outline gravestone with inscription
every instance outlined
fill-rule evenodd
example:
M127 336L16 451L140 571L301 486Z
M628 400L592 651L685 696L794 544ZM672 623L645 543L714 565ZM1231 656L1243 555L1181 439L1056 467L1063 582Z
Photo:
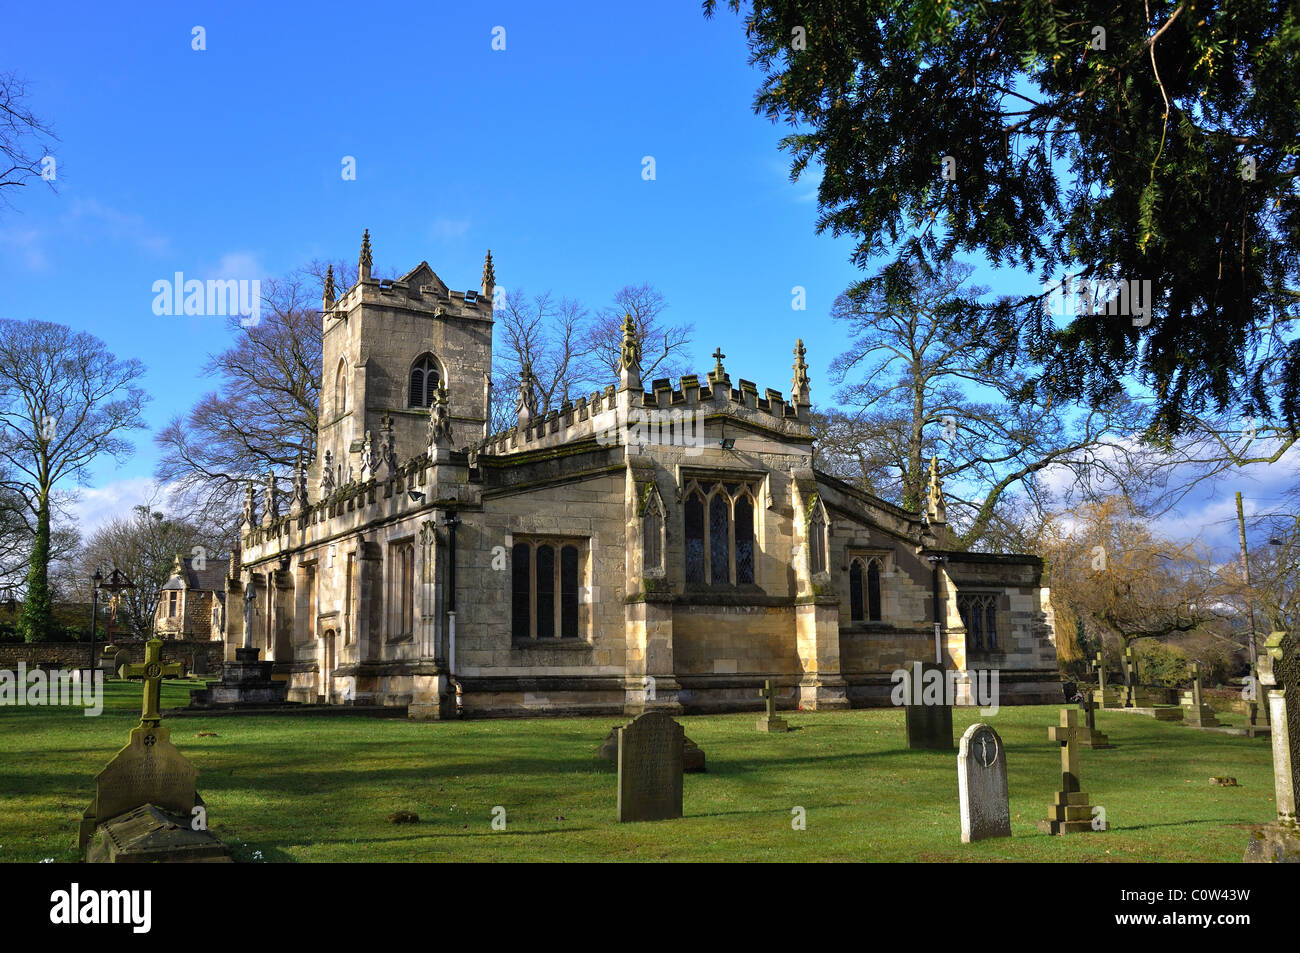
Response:
M705 752L688 736L683 735L683 772L688 773L707 773ZM616 726L609 731L606 738L597 751L597 757L612 764L617 764L618 743L617 738L621 726Z
M1049 809L1049 817L1038 822L1040 832L1057 835L1079 832L1107 830L1107 822L1094 813L1094 807L1088 803L1088 795L1081 790L1078 763L1078 737L1077 712L1073 709L1061 709L1059 725L1049 728L1049 737L1060 744L1061 752L1061 789L1056 793L1054 803Z
M963 735L959 743L958 769L961 839L964 844L992 837L1011 837L1006 758L1001 738L991 726L976 722Z
M682 817L683 787L682 753L684 730L668 713L650 712L637 717L631 724L618 729L618 781L617 812L618 822L650 821Z
M758 719L756 726L757 730L765 732L788 732L788 726L784 719L777 716L775 707L776 697L776 690L772 680L767 678L764 682L764 686L759 695L765 699L766 710L764 715Z
M1300 649L1293 634L1275 631L1270 636L1258 661L1259 680L1269 707L1277 816L1274 822L1253 831L1244 858L1245 862L1300 862L1300 819L1297 815L1297 797L1300 792Z
M176 674L180 666L161 662L162 640L147 642L144 664L123 666L122 676L143 680L143 704L140 724L130 731L128 742L95 777L95 797L80 819L78 850L85 851L94 838L98 844L86 853L87 860L120 862L137 858L129 845L147 841L148 850L155 855L168 844L167 830L185 831L184 835L172 838L174 850L167 860L185 859L186 853L194 853L194 859L209 859L225 849L206 829L206 807L195 789L197 770L170 741L169 731L162 723L159 705L162 677ZM123 816L149 805L169 819L140 842L150 821L141 818L128 830L110 825Z
M910 683L909 691L904 693L905 729L908 749L953 750L952 708L946 695L943 666L937 663L914 661L909 669Z

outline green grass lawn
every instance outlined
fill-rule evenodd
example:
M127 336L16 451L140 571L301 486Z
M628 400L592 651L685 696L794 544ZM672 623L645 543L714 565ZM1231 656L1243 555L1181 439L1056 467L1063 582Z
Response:
M615 771L593 755L617 718L541 719L426 723L347 716L234 716L167 719L173 741L196 765L212 828L241 861L482 861L634 860L715 861L1240 861L1250 826L1274 818L1271 760L1267 739L1239 738L1121 714L1097 715L1116 749L1081 753L1083 787L1106 812L1111 831L1050 838L1036 830L1059 783L1059 747L1046 737L1056 707L1005 708L990 719L1007 747L1013 838L960 844L955 753L907 751L903 747L903 714L899 709L787 714L793 732L768 735L754 731L755 714L683 717L686 732L707 753L708 773L686 775L683 820L618 825ZM139 713L140 685L108 682L104 715L91 719L72 709L0 707L0 861L73 861L77 821L93 792L92 777L126 741ZM195 681L165 682L163 707L184 705ZM955 710L956 736L980 717L976 709ZM386 819L397 810L416 811L419 823L397 826ZM792 830L793 807L806 808L807 829ZM496 806L506 809L506 830L493 831L491 821ZM1241 787L1212 786L1211 775L1233 775Z

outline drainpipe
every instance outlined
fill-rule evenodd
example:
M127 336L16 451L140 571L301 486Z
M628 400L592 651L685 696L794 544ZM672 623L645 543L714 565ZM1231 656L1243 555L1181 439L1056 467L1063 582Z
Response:
M454 510L449 510L444 516L444 524L447 528L449 538L448 567L447 608L449 622L448 627L449 642L448 649L448 672L454 679L456 652L456 570L457 556L456 531L461 522L459 517Z
M942 625L940 611L939 567L944 557L934 553L926 555L926 559L931 563L932 571L932 596L936 663L942 665L943 661L942 654Z

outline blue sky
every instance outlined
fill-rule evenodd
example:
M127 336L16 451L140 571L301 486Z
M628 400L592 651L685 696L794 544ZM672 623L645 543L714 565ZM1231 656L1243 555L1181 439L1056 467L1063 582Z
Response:
M56 321L95 333L119 357L138 357L147 367L148 425L158 429L212 387L200 373L205 356L230 342L223 318L154 316L152 283L181 271L189 278L276 276L317 257L356 258L362 228L370 228L378 269L404 271L424 259L454 288L477 288L485 249L492 248L500 285L603 304L623 285L650 281L668 298L670 319L695 323L694 364L702 374L720 344L730 373L788 392L794 339L805 338L817 402L831 396L825 368L844 345L841 331L827 317L833 298L856 278L848 241L815 234L815 182L790 183L777 141L784 131L751 112L759 75L748 66L742 23L728 12L706 21L696 0L669 4L135 4L125 13L100 5L20 6L7 10L0 65L28 79L30 104L57 132L58 195L33 184L0 210L0 316ZM137 499L157 460L151 433L142 433L130 462L99 467L83 504L83 528ZM974 279L1006 293L1029 285L981 268ZM806 288L807 311L790 309L795 285ZM356 157L356 181L341 178L343 156ZM205 29L206 50L191 49L195 26ZM644 156L654 156L656 179L642 179ZM505 51L492 50L494 27L505 29Z

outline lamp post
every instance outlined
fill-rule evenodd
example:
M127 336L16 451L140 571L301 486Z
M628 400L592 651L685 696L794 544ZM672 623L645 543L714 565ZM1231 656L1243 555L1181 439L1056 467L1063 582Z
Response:
M94 672L94 653L96 637L97 603L98 593L104 580L102 573L97 568L95 574L91 577L92 585L92 607L89 656L88 675Z

